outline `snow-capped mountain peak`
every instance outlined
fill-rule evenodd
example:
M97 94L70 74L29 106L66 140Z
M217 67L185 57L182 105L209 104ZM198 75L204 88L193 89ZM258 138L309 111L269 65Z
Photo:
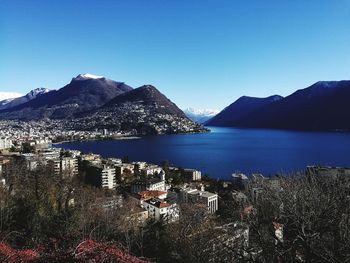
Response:
M30 98L34 98L38 96L39 95L47 93L51 91L52 90L46 89L48 88L39 87L41 88L37 88L32 90L28 93L25 95Z
M195 109L190 107L190 108L185 109L184 112L187 116L190 119L199 123L203 123L211 118L220 112L219 110L213 109Z
M213 116L219 113L221 111L214 109L197 109L189 107L190 108L185 109L185 111L183 112L190 114L201 116Z
M44 88L40 87L42 88L37 88L32 90L25 95L24 96L22 95L18 97L9 99L3 100L0 101L0 110L7 109L14 107L27 102L36 98L37 97L42 95L43 94L50 92L51 90Z
M75 76L74 80L79 80L77 81L81 80L94 79L100 79L104 78L103 76L99 76L87 73L83 74L79 74L76 78Z

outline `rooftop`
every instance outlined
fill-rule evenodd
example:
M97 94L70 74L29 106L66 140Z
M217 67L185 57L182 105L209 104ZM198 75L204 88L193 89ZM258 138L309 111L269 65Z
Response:
M147 203L158 208L165 208L170 206L171 205L163 201L156 199L150 199L146 201L145 202Z
M168 192L160 191L152 190L154 191L144 191L140 192L137 194L139 199L144 199L148 198L157 197L164 195L168 194L166 193Z
M217 194L205 191L202 191L197 190L193 191L187 193L189 194L194 195L197 195L202 196L207 198L212 197L217 195Z

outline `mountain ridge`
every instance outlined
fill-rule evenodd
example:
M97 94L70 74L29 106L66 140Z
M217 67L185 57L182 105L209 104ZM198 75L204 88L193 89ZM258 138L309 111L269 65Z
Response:
M191 120L201 124L205 123L207 121L220 112L221 111L210 109L195 109L190 107L185 109L184 112L188 118L192 119Z
M0 110L9 109L25 103L36 98L37 97L49 92L51 92L51 90L41 87L42 88L37 88L30 91L29 91L26 95L15 98L0 101Z
M282 99L260 106L245 114L238 112L233 113L237 116L234 120L231 115L219 113L216 117L219 116L223 119L221 123L217 123L214 118L208 121L206 125L236 127L261 128L283 129L298 130L350 130L350 125L349 121L350 115L350 111L346 106L350 98L350 81L344 80L340 81L319 81L306 88L298 90L286 97ZM237 105L237 101L232 104Z
M145 85L120 95L116 97L101 107L99 109L81 114L74 123L72 127L79 130L83 129L88 130L92 130L99 128L118 130L122 132L129 132L132 134L146 135L153 134L171 134L176 133L199 132L208 131L200 125L193 122L170 100L156 88L151 85Z
M279 100L284 97L277 95L273 95L265 98L261 98L246 96L242 96L234 102L225 108L219 113L211 119L204 124L208 125L217 126L222 126L239 125L240 121L242 118L258 108L262 107L267 104L272 103Z
M140 135L172 133L202 132L207 130L200 125L193 122L170 100L155 87L151 85L144 85L134 89L122 82L118 82L103 77L90 74L80 74L76 77L72 78L71 82L60 89L41 95L27 102L9 109L0 110L0 119L33 120L40 120L51 121L67 130L92 131L103 129L109 129L118 133Z
M103 105L116 96L133 89L129 86L122 82L118 82L105 78L87 78L82 80L78 77L82 74L72 79L70 83L61 88L42 95L32 100L9 109L0 110L0 118L11 119L35 119L50 118L57 119L71 117L77 113L95 109Z

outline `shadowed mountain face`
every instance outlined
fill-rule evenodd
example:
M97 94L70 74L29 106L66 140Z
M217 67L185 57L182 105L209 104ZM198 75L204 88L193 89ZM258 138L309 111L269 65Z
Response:
M128 132L132 132L136 134L151 134L174 133L206 131L201 126L189 120L181 110L172 102L154 87L150 85L145 85L116 97L99 109L81 114L77 120L73 125L75 129L93 130L97 128L103 128Z
M245 120L245 118L249 116L249 114L262 107L279 100L283 98L283 97L276 95L265 98L258 98L245 96L241 97L236 101L227 107L214 117L205 123L208 125L217 126L239 126L240 123Z
M118 95L131 90L131 87L123 83L114 81L103 77L99 77L87 74L83 74L76 77L67 85L56 91L49 92L27 102L9 109L1 110L0 113L0 118L16 119L20 119L63 118L67 118L72 116L77 113L97 109Z
M127 103L139 104L148 107L152 107L154 113L157 113L174 115L185 118L187 118L183 112L172 102L164 95L157 90L154 86L150 85L145 85L116 97L104 106L104 109L109 109L113 110L113 108L117 107L122 104Z
M300 130L350 130L350 108L347 106L350 99L350 81L320 81L305 89L299 90L292 94L284 98L262 105L260 105L247 112L242 109L246 108L249 109L249 104L243 104L236 108L236 111L225 112L224 109L220 122L216 122L215 117L207 123L209 125L263 128L291 129ZM240 99L228 107L239 104Z

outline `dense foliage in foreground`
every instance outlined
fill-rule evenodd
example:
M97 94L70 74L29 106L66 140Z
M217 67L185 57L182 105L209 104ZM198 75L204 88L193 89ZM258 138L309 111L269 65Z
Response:
M123 206L105 210L100 203L118 193L88 187L83 184L83 175L77 178L58 177L50 167L42 166L34 171L28 171L21 162L13 162L4 172L8 187L0 187L0 261L11 262L141 262L144 260L158 262L283 262L350 262L350 189L349 178L342 176L322 176L302 175L252 181L240 193L242 198L233 197L231 188L223 188L220 182L210 181L209 190L219 192L220 199L218 215L209 215L205 210L190 204L181 206L180 222L166 225L153 221L141 226L129 218L138 209L126 197ZM243 223L249 227L249 242L237 242L228 246L226 241L233 237L236 233L225 230L222 226L236 222ZM277 234L276 229L280 229L281 233Z

